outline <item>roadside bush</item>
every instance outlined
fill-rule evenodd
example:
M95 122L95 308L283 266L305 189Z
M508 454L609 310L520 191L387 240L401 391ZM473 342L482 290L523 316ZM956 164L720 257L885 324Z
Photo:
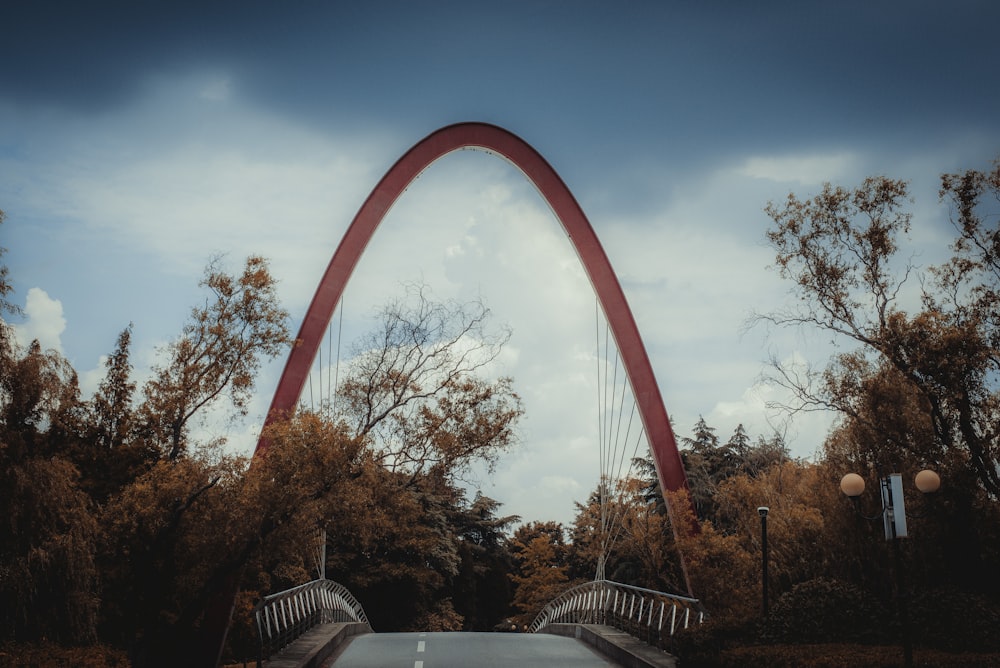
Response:
M19 644L11 643L0 646L0 668L33 668L43 666L63 666L77 668L128 668L129 662L124 652L120 650L101 645L76 647L65 647L51 643L43 642L35 644Z
M707 664L683 662L684 667L695 666L718 668L750 668L755 667L778 668L841 668L848 665L854 668L887 668L899 666L902 662L901 648L897 646L877 646L834 644L815 645L783 645L738 647L726 650L712 663ZM976 653L948 653L938 650L921 648L914 651L914 665L938 668L987 668L1000 666L1000 655Z
M679 630L671 639L670 646L665 648L669 653L680 658L683 665L710 666L716 665L719 659L724 640L727 635L726 630L712 619L702 624Z
M783 595L772 608L764 626L762 638L765 642L798 644L840 642L876 643L886 639L886 613L884 607L872 596L851 584L827 578L817 578L799 584Z
M1000 635L996 632L1000 627L1000 605L978 594L951 589L940 589L915 593L910 606L911 631L915 644L951 651L1000 651Z
M728 648L751 644L758 641L758 620L752 618L740 624L711 618L704 623L679 630L670 640L670 644L662 649L679 658L684 666L714 666L719 665L721 653Z

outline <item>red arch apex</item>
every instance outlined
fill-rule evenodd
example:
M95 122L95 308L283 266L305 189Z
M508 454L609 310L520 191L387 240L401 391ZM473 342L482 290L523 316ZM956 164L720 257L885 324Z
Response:
M324 334L345 287L371 237L394 203L414 179L435 161L447 154L465 148L479 148L500 156L522 171L543 196L564 228L580 258L602 306L619 349L648 438L662 490L676 491L687 488L686 476L666 410L635 321L614 271L585 214L563 181L543 157L525 141L505 129L487 123L465 122L444 127L432 133L412 147L389 169L362 205L338 246L322 278L300 329L298 345L292 349L269 409L267 422L291 413L295 407ZM258 441L255 455L267 451L266 439Z

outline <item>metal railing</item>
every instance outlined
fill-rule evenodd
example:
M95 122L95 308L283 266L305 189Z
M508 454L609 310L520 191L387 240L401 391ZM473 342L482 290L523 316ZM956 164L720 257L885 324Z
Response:
M605 580L599 580L571 588L548 603L536 617L529 628L529 632L538 632L548 625L560 623L581 624L602 624L615 627L653 645L664 647L677 630L704 621L706 613L697 599L626 585Z
M284 648L308 630L320 624L328 623L359 622L370 626L362 606L344 586L331 580L320 579L267 596L257 604L254 611L261 642L260 659L267 658Z

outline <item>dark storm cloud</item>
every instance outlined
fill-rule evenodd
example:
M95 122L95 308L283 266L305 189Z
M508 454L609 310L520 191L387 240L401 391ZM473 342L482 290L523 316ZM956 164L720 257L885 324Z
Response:
M995 84L997 5L991 2L665 3L552 2L548 3L386 2L344 3L184 2L6 2L0 21L6 28L0 47L0 100L86 112L107 109L128 100L148 77L207 67L223 70L237 78L240 97L303 123L319 126L391 126L415 138L445 123L473 119L497 122L516 130L537 128L556 145L587 143L594 162L613 164L651 150L706 160L728 150L771 150L807 142L813 146L853 136L857 141L887 146L910 141L925 128L950 124L966 130L994 126L1000 94Z
M143 3L11 2L0 11L0 20L6 26L5 37L0 43L0 80L3 98L31 105L54 106L83 111L99 110L117 104L131 92L142 76L179 58L194 58L204 54L195 54L199 21L197 16L159 5Z

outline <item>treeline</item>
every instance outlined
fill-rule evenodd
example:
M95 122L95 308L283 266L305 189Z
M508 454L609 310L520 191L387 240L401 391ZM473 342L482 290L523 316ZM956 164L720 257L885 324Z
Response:
M752 323L793 328L834 341L841 350L820 370L772 361L770 380L794 397L783 409L792 413L825 409L839 416L815 463L789 461L754 474L718 475L724 464L690 468L694 500L709 522L691 545L681 545L692 578L709 608L728 617L715 626L733 634L743 620L754 620L755 564L759 559L757 506L769 506L772 611L760 636L749 633L751 642L899 641L902 620L895 616L898 603L909 604L915 642L947 649L997 648L1000 555L1000 393L996 382L1000 363L1000 169L1000 160L990 168L942 175L938 197L947 208L954 233L950 257L937 266L915 267L916 254L909 242L911 196L906 182L882 176L867 178L854 189L826 184L821 191L805 198L793 195L764 209L774 223L768 234L780 275L794 285L794 302L782 311L755 315ZM878 477L894 472L903 473L910 537L894 544L901 548L901 568L894 568L893 545L884 539L881 518L865 522L841 493L837 484L848 471L864 475L870 486L858 509L869 516L879 515ZM924 499L914 488L914 474L925 467L939 472L942 490Z
M787 459L779 441L760 442L748 458L748 440L739 431L722 444L702 419L682 444L692 503L699 513L699 533L680 532L677 549L695 592L712 614L713 622L689 637L681 655L710 665L727 643L830 642L899 642L904 620L896 616L901 601L909 616L915 643L951 650L998 649L995 631L1000 621L1000 447L1000 215L1000 163L989 168L942 175L939 195L955 232L950 257L937 266L918 267L909 240L911 195L905 181L872 176L853 189L828 185L809 197L791 196L764 209L775 224L768 233L778 271L793 285L795 301L782 311L754 315L751 324L794 328L835 341L841 351L823 368L804 368L773 359L769 381L786 389L793 400L780 407L792 414L814 410L833 411L839 418L812 462ZM884 539L877 479L894 471L903 474L910 537L892 544ZM763 624L759 506L768 506L770 615ZM839 490L840 479L850 471L866 477L870 489L855 509ZM935 469L943 480L940 492L926 498L915 490L914 475L923 468ZM674 511L688 507L687 499L673 498ZM661 570L671 575L662 586L678 583L677 571ZM894 568L894 547L900 547L900 568Z
M201 283L207 294L142 383L135 381L131 358L131 325L123 330L106 361L106 374L93 397L82 398L75 370L58 352L16 342L13 326L0 319L0 606L0 663L52 654L59 647L89 647L106 662L128 661L137 666L203 663L211 608L240 588L226 655L234 660L257 656L257 635L249 613L260 596L316 578L320 530L328 533L326 574L347 584L364 602L376 628L491 629L507 617L511 597L509 531L518 518L498 516L499 503L485 497L465 498L461 481L471 465L491 464L513 443L522 408L509 378L486 380L477 373L498 354L509 333L487 331L488 310L481 304L435 303L420 286L384 310L379 329L360 344L334 402L274 424L266 431L267 455L254 461L228 453L223 437L206 435L201 423L208 410L245 413L260 363L285 351L291 341L265 260L252 256L235 275L211 262ZM0 312L16 314L6 267L0 266ZM84 662L78 652L46 661Z
M334 400L267 428L267 454L253 462L226 454L222 439L198 436L197 424L209 407L245 411L260 363L284 351L290 339L265 261L253 257L233 276L212 263L202 283L208 294L141 385L133 379L129 327L121 333L95 396L82 398L74 369L56 352L18 344L6 320L0 324L0 637L10 647L46 642L107 647L108 658L127 656L138 666L182 664L198 642L211 604L240 585L227 654L235 660L254 655L257 641L249 613L260 596L314 579L320 559L318 534L326 530L326 575L345 584L360 599L377 630L484 630L523 626L555 594L598 573L628 584L684 593L688 581L712 622L677 639L676 652L694 661L713 662L728 643L895 642L901 622L895 615L900 577L918 641L949 649L996 646L1000 557L1000 219L991 208L1000 194L1000 162L992 171L944 175L940 195L951 207L956 234L950 261L921 273L909 264L907 184L884 177L767 207L778 269L797 287L795 307L755 319L773 326L807 327L846 345L824 370L805 370L774 363L772 380L791 391L790 411L833 410L839 419L811 462L793 459L778 436L752 438L739 426L724 443L703 419L680 444L691 489L663 497L650 461L638 459L636 473L621 481L601 481L567 528L551 521L521 525L489 497L465 497L462 480L471 465L491 464L514 443L522 406L509 378L486 380L481 373L499 352L509 333L489 331L483 304L437 304L420 288L385 308L379 329L359 344ZM877 517L877 478L893 471L904 474L910 537L900 542L900 571ZM763 619L759 506L768 506L770 615ZM841 476L853 470L870 481L858 512L839 490ZM940 473L942 490L924 499L910 483L923 467ZM6 269L0 265L0 313L16 312ZM670 516L686 529L673 535Z

